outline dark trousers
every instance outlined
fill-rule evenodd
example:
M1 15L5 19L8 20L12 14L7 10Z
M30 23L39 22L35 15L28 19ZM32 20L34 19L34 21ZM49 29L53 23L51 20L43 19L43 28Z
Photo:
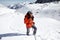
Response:
M34 36L36 33L37 29L33 24L32 28L34 29L33 34ZM27 35L29 35L30 29L31 28L27 28Z

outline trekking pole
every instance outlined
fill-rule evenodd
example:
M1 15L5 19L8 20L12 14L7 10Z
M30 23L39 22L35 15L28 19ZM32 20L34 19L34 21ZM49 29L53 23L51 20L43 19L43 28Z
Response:
M37 40L35 35L34 34L34 39Z

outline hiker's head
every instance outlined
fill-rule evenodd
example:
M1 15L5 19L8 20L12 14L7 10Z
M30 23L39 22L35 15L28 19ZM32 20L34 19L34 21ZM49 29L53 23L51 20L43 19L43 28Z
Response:
M33 13L30 11L28 11L27 14L28 16L32 16Z

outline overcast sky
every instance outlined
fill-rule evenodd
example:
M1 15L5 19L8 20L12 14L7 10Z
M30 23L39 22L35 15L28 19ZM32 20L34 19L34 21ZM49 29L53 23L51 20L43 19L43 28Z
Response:
M37 1L35 0L0 0L0 4L8 5L9 4L13 4L25 2L27 1L32 2Z

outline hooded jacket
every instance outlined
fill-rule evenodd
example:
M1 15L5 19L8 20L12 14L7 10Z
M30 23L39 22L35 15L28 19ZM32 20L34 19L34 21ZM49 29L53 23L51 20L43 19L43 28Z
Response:
M31 28L33 25L34 24L33 19L34 21L34 16L33 16L29 18L28 18L27 14L24 19L24 23L25 23L27 28Z

